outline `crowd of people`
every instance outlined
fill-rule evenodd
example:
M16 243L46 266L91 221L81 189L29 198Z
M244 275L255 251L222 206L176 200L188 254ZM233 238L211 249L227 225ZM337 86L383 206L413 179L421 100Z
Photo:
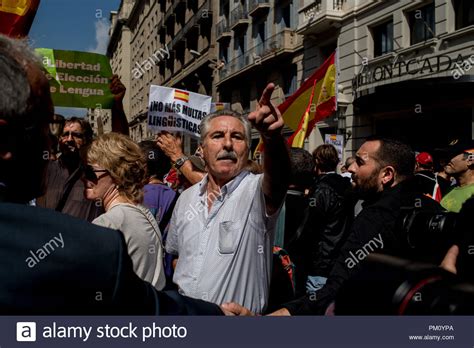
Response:
M458 141L432 152L415 153L406 143L388 138L372 136L341 166L337 150L331 145L321 145L312 152L297 148L289 148L282 134L284 123L280 113L271 101L274 84L267 85L253 112L243 115L231 110L222 110L208 115L202 120L200 145L194 154L185 155L180 136L165 132L159 134L156 139L137 143L130 139L122 104L125 88L117 76L112 77L110 87L114 97L112 132L95 137L87 121L76 117L65 119L54 113L47 80L36 57L22 42L0 36L0 256L5 262L0 268L2 283L0 306L2 313L23 314L151 314L304 315L332 313L338 291L361 270L368 255L379 253L441 266L469 278L472 263L468 240L472 232L462 218L453 232L463 236L445 244L438 236L425 238L423 250L416 248L400 230L400 220L406 208L435 215L448 211L467 217L474 188L474 141ZM250 160L252 126L258 131L263 141L263 164ZM45 251L33 266L23 260L39 250ZM52 242L59 234L63 243L61 248Z

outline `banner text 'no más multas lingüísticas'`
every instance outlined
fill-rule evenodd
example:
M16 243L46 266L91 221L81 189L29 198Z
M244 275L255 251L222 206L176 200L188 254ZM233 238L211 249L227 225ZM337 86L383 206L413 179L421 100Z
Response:
M211 106L211 97L209 96L178 89L160 86L150 85L148 116L148 127L156 132L164 131L175 132L181 132L196 137L200 137L200 124L202 119L210 112Z

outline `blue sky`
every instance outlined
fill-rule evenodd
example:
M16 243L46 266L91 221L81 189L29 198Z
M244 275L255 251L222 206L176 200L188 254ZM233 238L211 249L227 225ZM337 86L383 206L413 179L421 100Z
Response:
M117 10L120 4L120 0L41 0L40 5L31 29L29 36L34 48L40 47L67 50L87 51L105 54L108 41L109 15L111 10ZM66 116L82 116L86 114L86 109L60 108L56 108L56 112Z

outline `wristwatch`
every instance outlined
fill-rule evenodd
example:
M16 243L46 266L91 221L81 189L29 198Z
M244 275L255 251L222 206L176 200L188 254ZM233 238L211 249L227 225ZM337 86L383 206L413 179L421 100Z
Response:
M183 156L181 157L173 163L173 166L177 169L181 168L184 163L188 160L189 160L189 157L185 156Z

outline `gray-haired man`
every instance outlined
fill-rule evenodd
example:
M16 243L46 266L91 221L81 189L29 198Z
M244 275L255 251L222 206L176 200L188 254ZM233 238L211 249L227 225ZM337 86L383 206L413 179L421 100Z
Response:
M167 246L168 252L179 256L173 281L179 286L181 293L191 297L203 299L219 304L232 301L244 304L259 314L265 309L267 303L270 277L274 226L287 189L290 166L287 144L281 134L283 120L278 110L269 102L275 85L269 84L263 93L256 110L248 115L248 119L234 112L227 110L208 115L201 123L201 137L203 153L209 174L201 181L187 190L180 196L171 220ZM245 170L250 148L251 124L259 131L264 141L264 174L254 175Z

